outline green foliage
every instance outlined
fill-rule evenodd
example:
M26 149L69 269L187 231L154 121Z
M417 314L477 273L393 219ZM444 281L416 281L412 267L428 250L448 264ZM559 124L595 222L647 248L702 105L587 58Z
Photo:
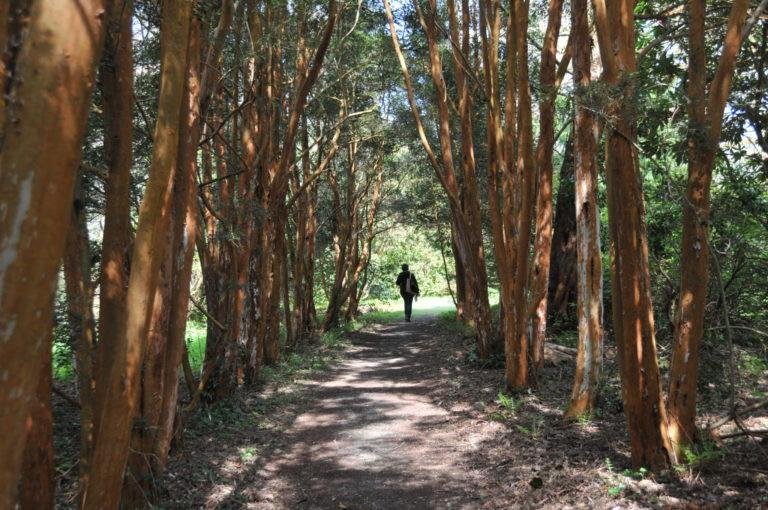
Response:
M190 364L194 373L199 373L201 369L204 360L207 330L205 323L194 319L187 322L186 333L186 341Z
M720 459L724 454L714 441L706 440L691 446L683 446L682 451L683 455L682 464L678 469L685 469L686 467L694 469L699 468L707 464Z
M763 358L748 352L741 353L741 361L740 366L743 373L751 377L760 377L764 375L768 375L768 362Z
M613 497L620 497L626 488L626 485L623 483L617 483L619 484L612 485L607 488L607 491L609 495Z
M243 463L249 463L257 457L258 453L258 448L254 446L246 446L248 447L243 447L239 449L238 453L240 458Z
M497 395L496 403L499 403L500 409L489 414L489 419L496 421L506 422L513 418L516 414L521 404L521 402L513 397L501 391L499 391ZM531 430L520 426L518 426L521 431L527 434L531 435Z
M649 470L645 467L641 467L637 470L631 469L626 469L622 471L622 475L636 480L641 480L645 478L649 474Z
M576 416L576 423L581 426L584 427L592 425L595 417L594 413L589 411Z
M374 241L369 271L370 275L369 296L376 299L398 299L399 291L394 283L403 263L408 263L412 272L418 280L420 291L423 296L440 296L448 294L440 249L429 241L424 232L408 226L398 226L383 234ZM449 271L453 272L452 259L449 259Z
M650 471L644 467L637 469L624 469L621 473L617 473L613 464L609 458L605 458L605 467L609 473L606 491L612 497L621 497L628 486L628 479L638 481L643 479L650 475Z
M53 375L55 380L60 381L70 381L75 375L75 371L72 359L73 353L71 348L67 343L61 342L54 342L52 354L53 368Z

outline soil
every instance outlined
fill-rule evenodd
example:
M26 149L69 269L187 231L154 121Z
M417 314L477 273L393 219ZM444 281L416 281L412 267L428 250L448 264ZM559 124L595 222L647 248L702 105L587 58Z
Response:
M697 466L655 477L630 469L625 425L617 382L608 377L597 416L567 424L562 419L572 376L572 360L547 366L539 376L537 390L509 397L501 395L503 370L478 367L469 356L472 341L433 317L420 317L409 323L372 325L347 337L347 342L331 365L302 371L292 380L241 392L234 403L202 409L189 424L184 443L169 463L160 508L330 509L515 508L768 508L768 444L741 438L702 453ZM616 373L608 351L606 373Z

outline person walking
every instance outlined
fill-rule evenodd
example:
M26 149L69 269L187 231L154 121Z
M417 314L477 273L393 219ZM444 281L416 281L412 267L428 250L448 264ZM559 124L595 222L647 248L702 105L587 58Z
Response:
M400 289L400 294L404 300L404 306L405 320L410 323L412 311L412 304L415 297L419 295L419 288L416 278L409 270L408 264L402 264L401 268L402 272L398 276L396 282Z

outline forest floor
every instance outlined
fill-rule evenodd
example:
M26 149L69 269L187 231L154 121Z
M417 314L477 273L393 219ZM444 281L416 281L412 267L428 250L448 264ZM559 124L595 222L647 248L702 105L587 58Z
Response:
M768 508L768 442L742 438L730 439L719 445L710 440L689 456L690 465L658 477L631 468L614 351L606 341L605 377L597 414L569 424L562 421L573 375L573 360L567 356L547 365L539 377L537 390L512 396L503 393L503 369L479 366L472 349L473 339L461 325L437 313L446 310L444 302L424 300L418 303L413 322L403 323L398 312L368 313L365 328L349 333L333 332L302 351L286 356L278 366L262 368L263 385L240 389L232 400L200 408L188 421L183 443L173 450L156 508L338 509L507 508ZM73 508L76 491L79 412L58 394L54 398L57 508ZM725 354L712 347L703 353L700 421L703 426L726 414ZM743 387L736 398L741 407L768 396L768 370L759 362L765 352L742 353L752 366L749 387ZM768 408L742 422L751 429L768 429ZM60 381L66 393L75 394L74 381ZM724 434L736 430L732 427L719 430Z
M719 449L713 445L695 456L696 465L657 478L629 468L625 425L617 385L606 387L599 415L570 424L562 421L573 369L569 361L546 367L535 392L512 396L501 393L503 370L480 368L468 355L472 341L454 326L435 316L418 316L411 322L372 324L346 336L335 348L317 347L313 355L286 360L283 376L257 390L242 391L236 402L202 409L189 426L181 452L170 460L160 508L347 509L500 508L752 508L768 506L768 447L742 438Z

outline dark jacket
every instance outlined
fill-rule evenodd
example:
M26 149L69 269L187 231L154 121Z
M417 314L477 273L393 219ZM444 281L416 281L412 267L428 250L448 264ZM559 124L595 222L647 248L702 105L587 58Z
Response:
M419 289L417 281L415 275L414 275L408 271L402 271L398 276L396 282L400 289L400 294L405 297L406 293L406 282L410 274L411 280L411 291L415 294L420 294Z

